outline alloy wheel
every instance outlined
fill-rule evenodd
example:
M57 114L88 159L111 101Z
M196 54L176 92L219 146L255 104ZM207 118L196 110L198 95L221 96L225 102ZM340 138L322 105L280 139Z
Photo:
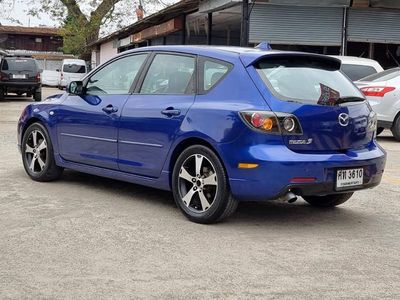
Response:
M26 162L29 169L32 173L39 173L43 171L46 165L47 160L48 156L48 151L46 138L42 132L38 130L33 130L29 135L25 145L25 154L24 152Z
M209 159L203 155L199 154L193 154L186 159L182 165L179 172L178 186L180 197L185 205L190 209L198 213L206 212L213 204L217 196L218 184L218 180L215 168Z

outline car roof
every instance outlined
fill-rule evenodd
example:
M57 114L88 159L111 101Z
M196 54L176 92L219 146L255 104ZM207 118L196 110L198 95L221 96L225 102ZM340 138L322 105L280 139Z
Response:
M277 55L301 55L319 57L327 59L334 59L331 57L319 54L291 51L269 50L265 50L257 48L229 46L219 46L197 45L174 45L168 46L165 45L161 46L151 46L138 48L121 53L120 55L126 55L126 53L153 51L178 52L189 54L194 54L227 60L240 58L245 65L248 66L263 57Z
M376 61L372 59L359 57L351 56L332 56L334 55L330 56L339 59L342 63L347 64L361 65L370 66L374 67L378 72L384 71L380 64Z
M64 59L63 62L63 64L69 64L74 63L74 64L78 63L81 64L85 64L85 61L81 59Z

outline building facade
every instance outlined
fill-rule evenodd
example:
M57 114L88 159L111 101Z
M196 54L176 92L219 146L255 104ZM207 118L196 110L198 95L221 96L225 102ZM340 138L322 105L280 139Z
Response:
M335 55L348 55L376 59L386 68L400 66L400 27L397 22L400 18L400 1L376 0L266 0L262 1L240 0L183 0L157 13L139 21L123 29L92 44L92 66L99 65L118 53L129 49L148 45L177 44L231 45L254 46L261 42L267 42L275 49L302 51Z

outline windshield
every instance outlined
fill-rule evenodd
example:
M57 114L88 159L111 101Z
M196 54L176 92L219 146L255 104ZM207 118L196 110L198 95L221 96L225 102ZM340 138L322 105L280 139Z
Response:
M400 76L400 68L395 68L387 70L386 70L379 73L368 76L361 79L360 80L360 81L367 82L374 82L387 81L395 78L396 77Z
M340 103L339 99L364 99L364 97L351 81L338 70L339 65L335 65L334 62L319 58L292 56L275 58L267 58L258 63L256 69L265 83L277 98L281 100L323 105L335 105Z
M86 73L86 67L84 65L70 64L65 64L63 67L63 72L68 73Z
M2 69L4 71L36 71L37 67L34 59L24 58L6 58L3 60Z

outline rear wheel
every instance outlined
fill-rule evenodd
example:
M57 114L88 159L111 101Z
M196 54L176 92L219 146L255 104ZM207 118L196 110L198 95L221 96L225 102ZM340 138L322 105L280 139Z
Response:
M400 115L398 115L395 120L392 126L391 130L394 137L397 141L400 141Z
M378 127L377 130L376 135L377 133L377 136L381 134L384 130L386 128L380 127Z
M41 89L37 89L34 94L33 96L34 100L38 102L42 100L42 93Z
M231 196L227 177L223 166L216 154L207 147L200 145L195 145L184 150L177 160L174 167L172 178L172 186L174 198L177 205L188 219L194 222L204 224L217 222L229 216L237 209L238 201Z
M55 162L52 144L46 129L41 123L34 123L28 127L23 136L21 149L23 164L27 173L33 180L43 182L55 180L61 176L63 169L57 166Z
M303 199L311 205L314 206L319 207L323 207L325 208L337 206L344 203L352 197L353 193L351 192L352 193L334 194L322 196L303 196Z

